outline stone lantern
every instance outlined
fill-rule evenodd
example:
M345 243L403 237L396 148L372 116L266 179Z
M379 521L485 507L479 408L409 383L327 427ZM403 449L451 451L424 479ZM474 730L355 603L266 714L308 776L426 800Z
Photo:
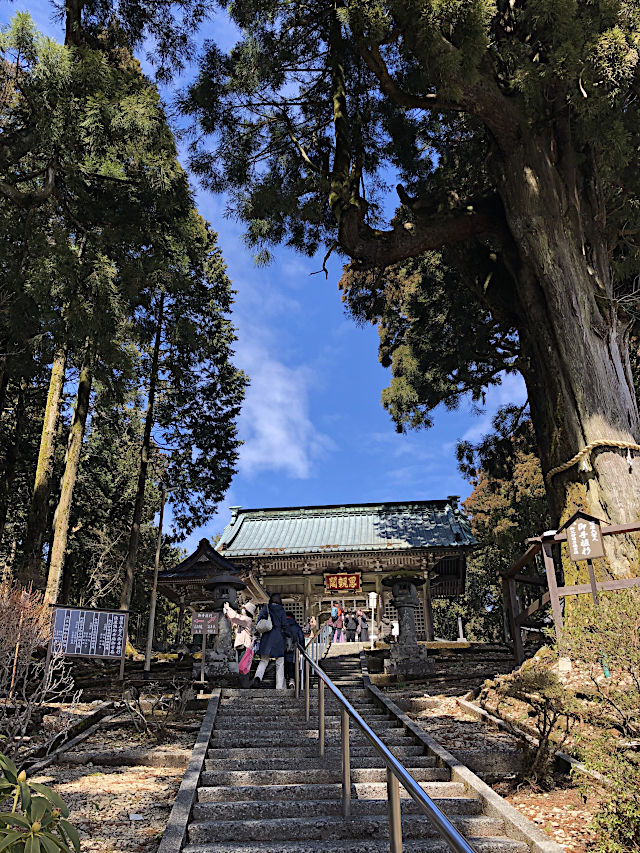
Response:
M219 614L218 625L218 631L215 636L213 649L205 652L205 670L208 678L213 679L226 676L237 671L237 666L232 638L232 626L222 611L225 602L229 602L232 608L237 609L237 592L247 587L244 582L238 575L220 574L205 583L204 588L212 597L211 611Z
M397 572L384 578L382 582L384 586L391 587L394 596L391 602L398 612L399 631L398 642L391 647L389 659L385 661L385 671L402 675L419 675L429 673L433 668L433 660L428 658L427 648L418 644L416 631L415 610L421 603L418 597L417 588L423 586L427 580L422 574L413 572Z

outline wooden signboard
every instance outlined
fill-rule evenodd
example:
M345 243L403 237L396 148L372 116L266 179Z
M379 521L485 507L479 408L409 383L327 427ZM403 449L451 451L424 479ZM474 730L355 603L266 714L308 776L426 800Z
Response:
M47 658L50 659L52 653L60 653L66 657L91 657L121 661L120 678L123 679L128 619L128 611L116 611L54 605L52 635Z
M193 635L216 635L219 630L219 622L220 614L211 612L202 612L194 611L193 614L191 631Z
M342 573L324 574L325 587L325 591L331 593L352 593L360 591L361 587L361 572L354 572L350 573Z
M569 558L573 561L582 561L605 557L600 524L600 520L579 511L569 521L566 526L566 530Z

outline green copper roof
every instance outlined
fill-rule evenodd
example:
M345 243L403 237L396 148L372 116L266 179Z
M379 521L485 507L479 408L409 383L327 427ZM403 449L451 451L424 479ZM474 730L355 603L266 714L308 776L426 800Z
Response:
M225 557L361 551L399 550L467 546L476 544L468 522L455 503L443 500L413 502L257 509L232 508L232 518L222 535L218 549Z

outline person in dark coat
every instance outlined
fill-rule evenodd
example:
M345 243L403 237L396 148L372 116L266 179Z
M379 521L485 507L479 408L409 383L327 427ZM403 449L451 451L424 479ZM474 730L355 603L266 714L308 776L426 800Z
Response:
M356 614L358 623L356 634L359 642L369 642L369 629L367 617L362 610L358 610Z
M296 644L305 648L305 638L303 630L290 611L285 611L287 619L287 626L290 634L285 638L285 679L289 688L295 688L295 650Z
M358 625L354 612L349 612L345 617L345 622L346 642L354 642L356 638L356 632Z
M262 679L270 659L275 659L276 665L276 690L286 689L285 682L284 668L285 638L288 634L287 618L282 603L280 593L272 593L268 605L263 605L258 616L258 621L271 617L273 629L261 635L258 651L261 659L254 678L251 684L252 687L261 687Z

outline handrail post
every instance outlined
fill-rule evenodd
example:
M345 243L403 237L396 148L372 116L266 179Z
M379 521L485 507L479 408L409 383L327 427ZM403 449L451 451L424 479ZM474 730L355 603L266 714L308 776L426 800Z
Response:
M308 661L305 658L304 667L304 679L305 701L305 720L309 722L310 716L310 669Z
M295 694L296 698L299 698L300 692L300 654L298 646L296 644L295 653Z
M319 725L319 753L320 757L324 757L325 751L325 701L324 689L325 687L323 679L318 678L318 688L319 692L318 701Z
M341 758L342 780L342 811L343 817L349 817L351 809L351 786L349 728L349 716L346 709L342 706L341 711Z
M387 766L387 787L388 809L390 853L402 853L402 833L401 810L399 782L397 778L390 768Z

